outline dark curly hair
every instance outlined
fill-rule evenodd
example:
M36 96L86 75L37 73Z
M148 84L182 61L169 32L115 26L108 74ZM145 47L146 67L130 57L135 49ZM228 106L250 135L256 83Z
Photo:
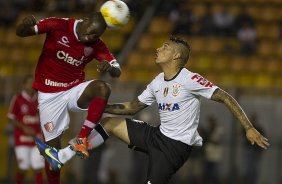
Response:
M170 42L171 41L179 45L182 53L181 54L183 63L182 61L182 64L183 66L188 62L190 54L190 45L183 39L179 37L175 36L171 36L170 38Z

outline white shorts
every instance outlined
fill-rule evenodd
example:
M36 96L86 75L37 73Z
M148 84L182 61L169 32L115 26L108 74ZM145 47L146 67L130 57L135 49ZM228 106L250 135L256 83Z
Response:
M15 152L19 169L23 170L27 170L31 168L35 170L38 170L44 168L44 157L41 156L36 146L16 146L15 148Z
M93 80L84 82L66 91L55 93L44 93L39 91L38 94L39 111L40 117L41 128L44 135L45 141L49 141L61 135L69 126L69 122L70 120L69 115L69 111L80 112L88 110L86 109L82 109L78 107L77 102L79 98L82 94L85 89Z

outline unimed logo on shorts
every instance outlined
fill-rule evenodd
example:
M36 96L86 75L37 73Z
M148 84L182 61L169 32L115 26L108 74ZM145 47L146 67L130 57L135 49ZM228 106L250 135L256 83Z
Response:
M54 126L53 122L48 122L44 124L44 127L47 132L51 133L53 131L54 127Z

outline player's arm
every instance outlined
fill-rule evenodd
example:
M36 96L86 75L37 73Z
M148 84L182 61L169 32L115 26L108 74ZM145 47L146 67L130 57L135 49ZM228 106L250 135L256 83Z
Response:
M14 119L10 119L9 117L9 121L8 119L9 123L10 123L16 128L23 130L26 134L32 136L36 136L36 132L31 128L27 126L22 123L21 123Z
M101 72L110 72L108 73L112 76L110 77L119 77L121 74L121 70L120 66L118 62L114 60L115 61L110 62L106 61L101 61L97 66L98 71Z
M141 102L137 99L130 102L118 103L112 104L108 104L105 110L105 113L108 113L118 115L133 115L140 111L141 110L149 106Z
M225 105L233 114L239 121L244 128L246 132L247 139L253 144L255 143L259 145L261 147L265 149L269 146L269 144L266 138L259 133L253 126L251 122L249 120L241 107L235 99L229 94L223 90L218 88L215 91L211 97L212 100L222 103L226 104Z
M25 37L35 35L36 33L34 26L38 23L37 22L34 16L32 15L28 15L30 16L25 17L22 21L17 27L16 30L16 34L21 37Z

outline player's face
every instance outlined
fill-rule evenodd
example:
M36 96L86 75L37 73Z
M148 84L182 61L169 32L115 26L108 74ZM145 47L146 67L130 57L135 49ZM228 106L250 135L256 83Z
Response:
M101 24L99 24L95 21L94 21L89 18L85 18L82 23L81 26L81 28L79 32L80 37L80 41L85 42L92 42L97 40L104 32L106 28L100 28Z
M172 61L175 54L175 50L173 46L173 43L170 41L166 42L161 46L161 47L157 49L156 54L156 61L154 61L158 64L162 63L166 63Z
M33 78L28 78L23 85L24 90L30 92L32 92L34 90L32 86L33 84Z

